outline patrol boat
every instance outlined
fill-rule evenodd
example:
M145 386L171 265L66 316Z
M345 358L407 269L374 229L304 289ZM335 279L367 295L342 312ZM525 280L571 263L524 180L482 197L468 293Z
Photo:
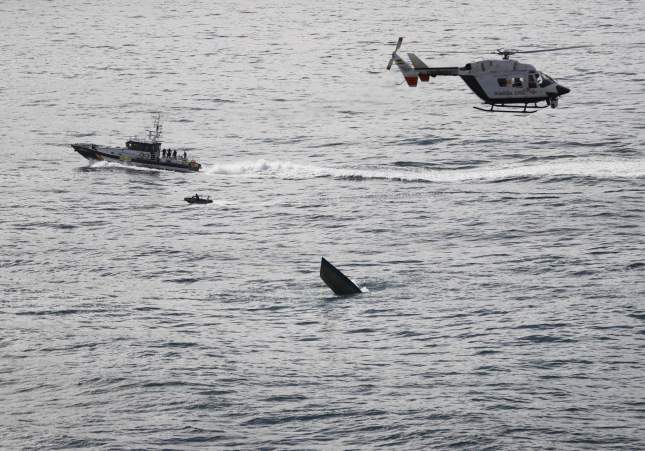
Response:
M178 155L177 150L161 149L161 132L160 115L155 115L153 129L147 131L148 139L133 138L127 141L124 147L112 147L94 144L77 143L71 145L74 150L90 161L100 161L117 162L124 164L184 172L198 172L202 165L193 159L189 159L185 151Z

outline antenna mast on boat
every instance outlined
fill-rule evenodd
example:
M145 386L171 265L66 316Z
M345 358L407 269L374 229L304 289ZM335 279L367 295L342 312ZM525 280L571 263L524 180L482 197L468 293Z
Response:
M153 126L154 130L148 130L148 136L149 140L153 143L158 143L161 136L162 131L162 127L160 121L161 115L160 113L156 113L154 117L154 121Z

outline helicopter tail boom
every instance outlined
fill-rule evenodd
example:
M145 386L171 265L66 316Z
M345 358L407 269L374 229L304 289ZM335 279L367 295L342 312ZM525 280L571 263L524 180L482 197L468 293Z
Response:
M459 75L459 67L430 67L418 57L412 53L408 53L408 56L414 68L418 72L419 78L423 81L428 81L430 76L435 77L440 75L443 76L455 76Z
M408 53L409 63L402 58L397 52L401 46L403 38L401 36L397 42L396 47L388 63L387 68L389 70L394 62L403 75L408 85L412 87L416 86L419 79L423 82L428 82L430 77L443 76L459 76L459 67L430 67L413 53Z

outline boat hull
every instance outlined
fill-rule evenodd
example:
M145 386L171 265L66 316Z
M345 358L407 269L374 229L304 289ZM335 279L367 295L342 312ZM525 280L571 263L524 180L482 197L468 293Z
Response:
M197 172L201 169L201 165L193 161L189 162L183 159L171 158L158 158L142 152L140 155L130 155L126 154L124 149L104 147L93 144L72 144L71 146L75 151L88 160L93 161L101 161L116 162L121 164L128 165L180 172Z
M183 199L190 204L209 204L213 202L212 199L208 199L204 198L195 199L194 197L187 197Z

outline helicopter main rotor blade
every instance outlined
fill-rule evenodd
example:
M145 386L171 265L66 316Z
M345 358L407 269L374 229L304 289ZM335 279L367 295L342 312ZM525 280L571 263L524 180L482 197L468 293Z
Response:
M526 54L535 53L556 51L569 49L584 48L588 48L592 46L588 45L579 45L577 46L570 46L554 48L545 49L527 50L505 49L499 49L493 53L502 54Z

